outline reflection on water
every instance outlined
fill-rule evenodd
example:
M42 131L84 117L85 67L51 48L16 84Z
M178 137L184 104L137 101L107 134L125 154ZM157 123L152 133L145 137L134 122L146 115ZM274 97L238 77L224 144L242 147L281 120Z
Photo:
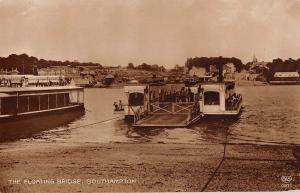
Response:
M299 134L300 136L300 104L299 100L300 94L300 87L296 85L297 86L273 86L251 87L241 87L240 90L245 95L244 102L245 109L238 123L234 125L230 128L231 132L230 136L231 142L270 143L300 143Z
M243 105L245 108L240 118L236 120L217 120L211 119L202 121L190 128L143 128L134 128L122 120L123 115L114 115L112 103L121 99L126 100L122 89L85 89L85 99L86 113L81 119L75 120L68 120L69 124L63 124L52 129L35 134L30 140L43 140L73 142L97 142L106 143L111 142L148 143L221 143L225 141L227 133L229 143L258 143L262 144L271 143L300 143L300 119L300 103L298 99L300 96L300 86L260 86L256 87L237 87L243 96Z
M33 136L41 136L37 138L42 138L49 133L54 133L51 135L51 139L54 139L56 135L60 133L64 134L69 131L69 123L80 119L84 115L84 111L80 111L78 112L69 112L66 114L61 114L63 113L53 115L43 116L12 122L13 121L5 122L0 124L0 142L14 141L18 139L25 139L29 138ZM45 131L42 136L41 131ZM59 136L62 137L62 135Z

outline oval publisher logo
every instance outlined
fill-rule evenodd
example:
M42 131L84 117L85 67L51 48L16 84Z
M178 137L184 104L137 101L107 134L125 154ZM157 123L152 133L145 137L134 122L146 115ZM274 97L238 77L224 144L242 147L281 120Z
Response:
M293 179L292 176L281 176L281 181L284 183L290 183L292 180Z

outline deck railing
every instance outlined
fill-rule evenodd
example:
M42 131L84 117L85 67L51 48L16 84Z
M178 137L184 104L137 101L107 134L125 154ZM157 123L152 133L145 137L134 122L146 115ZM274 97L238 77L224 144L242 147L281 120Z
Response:
M149 106L149 114L186 114L190 114L190 111L194 105L194 102L176 102L178 103L170 102L157 102L153 103L150 103Z
M135 123L146 115L147 112L145 110L143 106L138 107L137 109L133 109L132 106L129 106L131 110L134 114L134 121L133 119L134 123Z

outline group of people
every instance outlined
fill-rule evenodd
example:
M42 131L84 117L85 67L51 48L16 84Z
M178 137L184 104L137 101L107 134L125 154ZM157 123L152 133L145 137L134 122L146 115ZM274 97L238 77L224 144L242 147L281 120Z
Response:
M181 87L183 88L179 91L161 92L159 95L159 101L162 102L194 102L195 98L195 94L193 92L192 93L190 88Z
M226 106L229 106L230 108L234 108L235 104L241 99L241 95L240 94L232 93L234 94L230 94L228 98L226 100L226 104L227 102Z
M119 103L115 102L113 104L115 108L114 111L123 111L124 109L123 104L121 100L119 100Z

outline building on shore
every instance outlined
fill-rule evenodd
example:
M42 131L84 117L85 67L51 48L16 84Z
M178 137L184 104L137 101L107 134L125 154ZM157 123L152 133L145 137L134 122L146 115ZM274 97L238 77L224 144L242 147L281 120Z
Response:
M276 72L272 78L271 77L270 84L300 84L300 76L298 72Z
M199 67L194 66L189 70L189 74L190 76L194 76L201 77L207 75L208 71L207 68L203 67Z

